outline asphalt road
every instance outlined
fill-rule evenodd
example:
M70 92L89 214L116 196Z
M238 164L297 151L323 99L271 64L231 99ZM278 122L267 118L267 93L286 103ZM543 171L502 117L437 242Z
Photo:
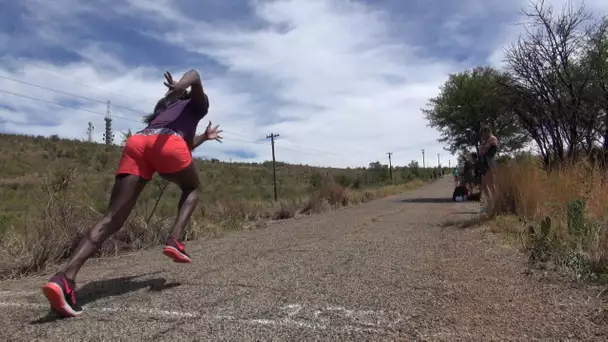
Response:
M481 228L464 229L459 226L446 226L445 222L474 217L479 204L450 202L452 183L446 179L409 193L315 216L271 224L263 229L231 233L222 238L188 243L189 251L195 262L189 265L175 265L162 255L160 248L115 258L94 260L87 264L78 280L80 301L86 304L84 316L71 319L58 319L49 315L40 288L49 275L0 283L0 341L97 341L104 340L127 341L314 340L514 340L555 339L606 340L608 329L598 313L597 289L586 286L577 287L542 272L526 274L525 255Z

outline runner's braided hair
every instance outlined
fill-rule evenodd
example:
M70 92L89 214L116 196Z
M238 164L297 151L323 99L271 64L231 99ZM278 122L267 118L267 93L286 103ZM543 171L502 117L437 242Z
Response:
M168 100L166 96L165 96L158 101L154 108L153 112L144 116L142 121L146 124L150 124L150 123L160 112L164 110L170 105L176 101L181 100L186 100L190 99L190 92L186 91L178 98L171 101Z

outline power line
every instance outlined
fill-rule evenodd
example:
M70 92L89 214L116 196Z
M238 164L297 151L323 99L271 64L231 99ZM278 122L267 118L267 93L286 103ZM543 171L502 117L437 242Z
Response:
M430 139L432 140L428 140L420 142L415 143L410 145L406 145L405 147L401 147L393 151L401 152L408 151L420 148L421 145L426 145L434 143L438 143L436 139Z
M335 156L327 153L323 153L318 151L311 151L307 149L298 148L280 145L279 142L275 141L275 152L277 148L278 148L305 154L322 157L338 158L347 161L351 161L352 163L356 159L343 156ZM235 138L232 137L228 140L253 144L266 146L266 143L262 141L253 141ZM357 164L361 164L358 161Z
M72 93L44 86L10 77L0 75L0 78L57 93L105 105L109 101L103 101L93 98ZM325 156L332 155L332 157L353 161L354 159L346 157L341 153L312 149L309 148L305 149L300 146L292 144L278 144L277 147L295 151L297 152L320 156ZM0 89L0 92L14 96L56 105L97 115L106 116L106 113L97 112L79 107L58 102L43 99L23 94ZM126 110L137 113L144 114L149 114L142 111L123 106L112 104L113 107ZM257 144L264 145L259 141L255 141L230 138L229 140L238 141L253 144ZM140 123L141 125L141 121L126 117L113 115L114 118ZM255 138L239 133L224 132L230 135L235 135L253 139ZM420 146L422 144L418 144L399 149L402 151L412 149ZM93 89L103 90L103 89L76 82L77 83ZM123 95L112 93L127 98ZM63 77L63 75L53 72L59 75ZM435 142L435 140L431 140L430 142ZM356 152L361 154L361 151Z
M108 115L107 110L105 113L99 112L94 111L71 105L66 104L55 101L48 100L23 94L0 89L0 93L3 93L14 96L28 99L55 105L64 107L76 110L89 113L106 117ZM141 124L141 121L126 117L113 114L112 117L128 121L136 122ZM242 140L240 139L230 138L230 140L240 141L245 142L256 144L262 144L258 142ZM90 100L107 105L107 101L104 102L96 100Z
M17 79L10 77L0 75L0 78L23 84L53 92L86 100L93 102L102 104L106 104L108 102L80 95L75 94L52 88ZM133 112L143 114L145 115L149 113L123 106L112 104L112 106L116 108L128 110ZM241 134L240 133L228 132L225 131L226 134L240 136L248 138L253 138L253 137ZM326 151L316 150L319 152L327 154L332 154L339 155L339 153ZM135 121L135 120L123 117L118 117L126 120ZM295 145L290 145L295 148L300 148L299 146ZM11 93L11 95L20 96L16 93ZM68 108L76 109L77 108L72 106ZM58 103L52 102L55 104L62 105ZM27 95L23 95L23 97Z
M84 96L71 93L40 85L24 81L9 77L0 75L0 78L27 85L41 89L47 90L53 92L86 100L102 104L106 104L107 101L103 101ZM126 107L112 104L113 107L127 110L132 111L137 113L146 114L144 112Z
M106 117L107 113L98 112L74 106L54 101L47 100L27 95L0 89L0 93L2 93L31 100L47 103L72 109L84 112ZM287 146L279 146L278 147L298 152L303 153L320 156L322 152L307 151L306 149L298 148L291 148ZM251 144L266 145L262 142L258 141L253 141L235 138L230 138L227 140L237 141ZM134 122L141 123L140 121L125 117L121 116L116 116L114 113L111 117ZM340 157L343 159L354 161L354 159L344 158L346 157ZM335 158L337 156L331 156Z
M26 81L21 80L11 77L0 75L0 78L24 84L73 97L87 100L98 103L104 104L107 102L96 99L71 93ZM121 94L110 91L106 89L85 84L74 78L68 77L55 71L44 68L38 65L33 65L34 67L54 74L66 80L70 79L75 83L79 84L88 88L99 90L121 97L138 101L141 100ZM401 148L397 151L404 151L417 148L421 145L425 145L430 143L434 143L438 142L435 139ZM149 113L124 106L112 104L113 107L126 110L145 115ZM251 139L256 139L256 138L239 133L225 131L226 134L240 136ZM324 154L333 154L340 157L343 153L340 153L327 151L315 150ZM291 144L286 144L295 148L300 149L300 146ZM122 119L139 122L139 121L122 117ZM358 153L362 153L362 151L352 151ZM316 151L313 149L308 149L311 151Z
M0 92L3 93L10 95L29 99L48 103L61 106L94 114L99 115L105 116L105 113L102 113L89 110L57 102L38 98L18 93L11 92L6 90L0 89Z
M104 92L123 98L137 101L141 101L141 98L137 98L129 96L119 93L103 88L84 83L78 79L73 77L68 76L51 69L43 67L38 64L29 64L28 67L33 67L53 74L59 77L72 82L83 86L88 88ZM205 81L210 79L203 76L200 78ZM152 101L156 101L156 99L148 98L148 100Z
M53 92L91 101L97 103L104 104L108 101L103 101L84 96L79 95L31 83L0 75L0 78L2 78L28 85ZM105 116L106 114L92 111L69 105L64 104L54 101L46 100L18 93L8 91L0 89L0 92L15 96L44 102L82 111ZM311 150L307 153L315 155L315 151L322 154L332 154L340 158L345 159L337 153L333 152L317 150ZM301 147L296 145L288 144L286 145L279 145L279 147L289 149L297 149L297 151L302 151ZM137 113L146 114L147 113L123 106L119 106L112 104L112 107L126 109ZM125 117L113 115L116 118L141 123L140 121ZM248 141L231 138L230 140L239 141L256 144L261 144L260 142L252 141ZM228 134L240 136L248 138L252 138L252 137L237 133L224 131Z
M78 98L84 99L95 102L102 103L104 102L87 97L74 94L43 86L16 79L9 77L0 75L0 78L27 85L42 89L48 90L54 92Z
M102 116L106 117L108 115L106 111L106 113L98 112L66 104L54 101L47 100L35 97L0 89L0 93L3 93L14 96L28 99L47 103L64 107L80 111ZM141 123L139 120L135 120L130 118L120 116L112 115L113 118L119 118L119 119ZM248 141L240 139L230 138L232 140L250 143L255 144L259 144L264 145L258 142L252 141Z
M14 78L0 75L0 78L23 84L53 92L98 103L105 104L108 102L89 97L67 92L53 88ZM147 115L149 113L131 108L126 106L117 105L112 102L112 107L127 110L136 113ZM241 136L250 139L254 139L256 138L239 133L224 131L224 134ZM316 151L325 154L332 154L341 157L342 153L319 150ZM293 148L299 149L302 147L294 144L287 144L283 142L280 146L282 147L289 146ZM102 88L98 88L84 84L80 82L74 82L93 89L103 90ZM49 71L62 77L67 78L60 74L40 67L40 69ZM127 120L139 122L139 121L123 117L117 117ZM107 91L110 93L127 98L131 98L118 94ZM354 153L364 153L361 151L355 150ZM308 148L309 151L314 151L316 150ZM134 97L130 99L137 100Z
M21 80L11 77L0 75L0 78L23 84L53 92L101 104L105 104L108 102L93 98L72 93L44 86L30 82ZM317 152L324 155L328 155L330 154L342 159L345 159L341 153L331 151L306 148L310 152L306 152L313 155ZM125 106L118 105L111 103L112 107L129 111L145 115L148 113ZM433 139L433 140L401 148L397 151L404 151L417 148L421 145L437 142ZM284 148L300 151L304 148L294 144L288 144L282 143L277 146ZM79 82L75 81L75 83L94 89L101 90L126 98L136 99L108 91L101 88L95 87ZM74 109L85 111L92 113L92 111L84 110L84 109L72 106L68 106L57 102L39 99L38 100ZM251 139L256 139L253 137L238 133L225 131L225 134L239 136ZM115 116L114 117L130 121L141 123L140 121L125 117ZM35 67L51 72L66 79L68 78L63 75L38 66ZM33 99L25 95L11 92L1 91L13 95ZM230 140L240 141L257 144L259 142L239 140L232 138ZM364 153L361 151L352 151L355 153Z
M76 78L67 76L56 71L45 68L37 64L30 64L27 66L32 66L39 69L53 74L65 80L71 80L71 82L75 83L88 88L101 91L121 97L127 99L135 100L139 100L139 99L122 94L113 92L109 90L102 88L93 86L82 82Z

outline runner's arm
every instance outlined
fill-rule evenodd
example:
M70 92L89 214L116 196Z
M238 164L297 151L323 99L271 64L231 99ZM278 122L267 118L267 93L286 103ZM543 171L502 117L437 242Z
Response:
M203 143L208 140L206 134L204 133L194 137L192 143L190 147L191 150L193 150L200 146Z
M184 74L178 83L177 81L176 87L183 89L190 87L190 97L191 103L197 107L197 108L206 112L209 104L207 95L204 92L201 79L199 74L194 68Z

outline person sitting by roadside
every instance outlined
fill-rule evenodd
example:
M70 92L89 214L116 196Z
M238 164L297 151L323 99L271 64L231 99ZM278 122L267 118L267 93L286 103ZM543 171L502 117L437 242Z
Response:
M469 193L473 193L474 188L475 176L475 163L477 159L477 153L474 152L464 159L463 170L461 178L461 184L467 187Z

